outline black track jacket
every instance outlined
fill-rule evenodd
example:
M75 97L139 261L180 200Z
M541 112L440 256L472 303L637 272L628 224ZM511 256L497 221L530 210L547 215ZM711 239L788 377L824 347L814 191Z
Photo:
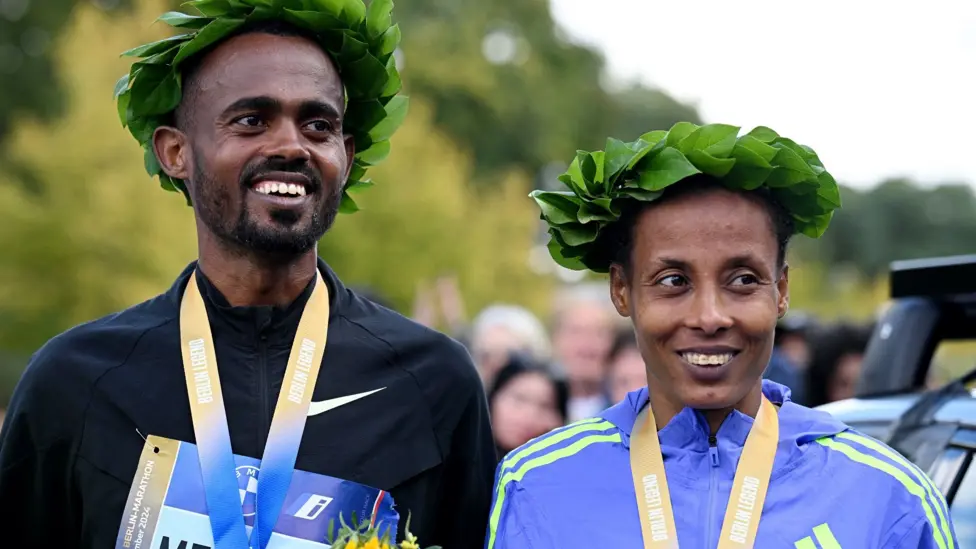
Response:
M168 292L124 311L71 329L51 340L33 356L15 392L0 435L0 538L5 548L111 549L115 542L144 441L141 436L152 434L195 443L180 347L179 314L182 293L196 263L190 263ZM308 418L295 468L362 483L391 492L400 514L401 533L409 510L412 514L411 528L424 546L441 545L446 549L482 549L486 530L496 458L484 391L467 351L456 341L362 298L346 288L321 260L318 266L329 289L331 309L328 339L313 402L385 388L372 395ZM233 453L261 459L295 332L313 284L289 307L231 307L203 275L198 279L211 322Z

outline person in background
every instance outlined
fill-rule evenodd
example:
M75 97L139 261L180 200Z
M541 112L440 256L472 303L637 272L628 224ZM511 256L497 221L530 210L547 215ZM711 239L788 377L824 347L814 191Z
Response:
M574 421L596 415L609 405L604 389L607 371L607 360L614 341L615 326L614 313L609 297L609 291L605 284L585 284L566 288L556 296L552 326L553 355L557 366L565 371L570 387L569 420Z
M568 392L565 382L557 378L547 366L524 355L515 353L510 355L496 375L488 395L489 407L497 450L499 459L525 443L566 423Z
M418 281L411 315L411 319L427 327L444 330L448 335L461 342L467 344L467 318L463 299L459 286L459 282L455 274L447 274L437 278L433 283L427 280Z
M810 363L811 353L809 338L815 327L814 319L806 313L798 312L791 312L777 324L777 329L774 344L775 349L799 372L805 372Z
M873 326L860 326L847 323L842 323L820 331L811 341L812 354L810 366L807 372L808 405L812 407L835 401L853 397L861 370L861 365Z
M620 403L631 392L644 387L647 381L644 362L638 349L636 339L632 329L621 329L618 333L609 358L609 370L607 380L607 390L612 404Z
M791 401L794 398L792 394L798 395L795 402L800 403L804 401L803 394L803 377L795 368L785 355L774 347L771 353L769 362L766 369L763 374L763 378L787 387L791 389Z
M548 335L541 321L529 311L519 306L503 304L497 304L488 307L481 311L474 320L470 332L470 350L485 386L491 386L498 371L508 362L510 353L522 353L539 362L549 362L551 355L551 348Z
M806 385L806 373L809 361L810 349L808 339L808 334L812 325L808 316L802 313L787 314L784 319L777 323L774 345L769 364L763 377L790 388L792 393L791 400L799 404L807 404Z

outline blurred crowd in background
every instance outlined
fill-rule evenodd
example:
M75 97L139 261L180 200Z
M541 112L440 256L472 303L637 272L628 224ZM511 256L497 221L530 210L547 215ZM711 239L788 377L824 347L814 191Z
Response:
M500 456L536 437L562 425L596 415L648 383L644 364L629 320L619 316L611 304L607 283L591 282L568 285L555 292L550 315L543 319L519 304L494 303L477 312L469 322L464 316L457 287L445 278L435 293L419 294L413 313L414 319L433 326L439 311L443 322L451 328L452 335L468 347L486 388L498 452ZM764 377L790 387L793 401L812 407L854 396L864 354L873 329L873 323L825 322L803 312L791 312L778 325L773 353ZM383 305L382 297L367 291L367 296Z

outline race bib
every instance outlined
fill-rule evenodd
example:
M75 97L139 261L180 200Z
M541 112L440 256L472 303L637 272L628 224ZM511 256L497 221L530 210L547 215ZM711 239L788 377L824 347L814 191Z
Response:
M115 549L212 549L214 545L197 448L192 444L149 435L131 486ZM399 517L390 493L357 483L318 474L295 470L280 513L269 540L268 549L326 549L330 547L327 541L329 522L334 521L334 533L340 529L340 515L350 525L353 513L359 521L369 517L395 534ZM242 511L248 535L253 527L257 489L260 478L260 460L234 455Z

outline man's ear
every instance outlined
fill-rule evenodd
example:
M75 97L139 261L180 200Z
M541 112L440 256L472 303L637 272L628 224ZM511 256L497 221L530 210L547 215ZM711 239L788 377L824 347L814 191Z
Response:
M622 266L618 264L612 264L610 270L610 285L611 299L619 315L630 318L632 309L631 307L629 289L629 283L626 272Z
M355 140L354 136L350 134L346 134L344 137L344 146L346 154L347 163L344 181L348 182L348 179L355 161L354 157L356 152L355 145Z
M153 149L163 171L172 178L185 181L189 179L190 169L190 163L188 142L185 134L179 129L168 126L160 126L153 132L152 143Z
M781 320L785 316L789 308L789 297L788 264L784 264L781 275L777 281L778 299L777 304L778 316Z

